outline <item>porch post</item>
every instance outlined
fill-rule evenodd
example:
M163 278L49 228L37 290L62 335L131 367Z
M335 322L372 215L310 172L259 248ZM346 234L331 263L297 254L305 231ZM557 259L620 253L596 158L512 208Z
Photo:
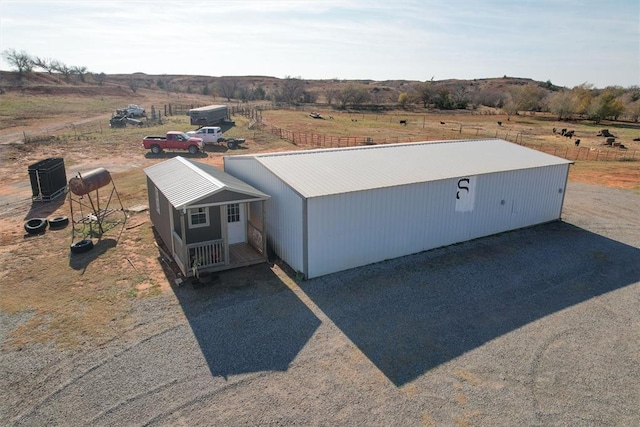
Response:
M230 261L229 251L228 234L228 226L227 205L220 205L220 222L222 226L222 235L224 251L224 261L225 265L229 265Z
M185 218L187 210L183 209L180 213L180 226L183 245L182 243L182 258L184 261L184 267L186 271L187 278L190 274L191 264L187 247L188 242L187 239L185 223Z
M266 229L267 225L266 220L266 215L265 200L261 200L261 211L262 219L261 217L262 228L261 232L262 234L263 250L262 252L265 259L268 259L267 246L267 236Z

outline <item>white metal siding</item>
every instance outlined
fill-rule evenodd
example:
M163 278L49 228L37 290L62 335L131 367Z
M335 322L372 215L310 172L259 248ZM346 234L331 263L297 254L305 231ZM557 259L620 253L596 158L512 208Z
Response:
M565 189L568 164L487 174L476 176L474 210L459 213L455 209L459 178L313 198L308 200L308 271L305 272L309 278L410 254L505 231L559 219Z
M265 201L266 227L268 244L280 258L296 271L304 272L303 229L303 199L282 181L253 159L249 158L239 158L235 159L228 157L224 157L224 168L226 172L240 179L272 197Z

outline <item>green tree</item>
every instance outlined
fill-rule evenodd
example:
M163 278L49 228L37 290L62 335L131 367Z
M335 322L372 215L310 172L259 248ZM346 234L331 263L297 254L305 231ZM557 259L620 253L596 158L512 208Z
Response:
M253 89L253 95L254 99L259 100L264 100L266 97L266 93L264 89L260 84L259 86Z
M409 101L409 97L408 93L404 92L401 92L398 97L398 101L397 101L399 105L402 109L406 109L407 105Z
M640 117L640 100L636 100L636 101L630 103L626 105L625 110L632 120L637 123L639 121Z
M621 99L617 97L615 91L611 89L606 89L592 101L588 110L588 115L590 119L594 120L595 123L598 123L604 119L609 118L613 118L615 121L624 111L624 104Z
M540 111L542 108L542 104L545 97L545 92L537 85L533 83L522 86L513 86L508 89L508 93L510 96L511 108L514 114L520 111Z
M549 109L552 113L556 114L559 120L566 118L570 118L576 111L576 100L571 91L563 90L564 91L557 92L552 95L549 100Z
M452 110L456 108L456 104L449 90L445 88L441 88L436 91L433 98L433 102L436 108L443 110Z
M427 108L429 103L431 103L433 96L434 92L433 87L433 77L430 81L424 82L418 86L417 91L417 97L422 103L424 108Z
M590 108L591 103L593 99L593 85L586 83L574 87L571 91L574 98L575 106L575 113L581 115L586 115Z

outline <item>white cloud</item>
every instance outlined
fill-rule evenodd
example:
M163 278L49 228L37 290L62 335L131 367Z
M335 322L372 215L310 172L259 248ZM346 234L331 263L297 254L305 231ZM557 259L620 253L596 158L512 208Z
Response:
M15 48L37 56L53 57L71 65L83 65L94 71L181 74L238 75L259 74L280 76L299 75L310 78L415 79L442 78L479 78L506 75L549 79L560 84L573 85L588 80L597 86L638 84L639 5L635 0L612 0L606 3L592 0L573 1L540 0L515 2L500 0L471 2L462 0L388 1L375 0L319 1L294 0L246 1L197 1L183 2L156 0L102 1L94 2L1 0L0 5L0 41L2 49Z

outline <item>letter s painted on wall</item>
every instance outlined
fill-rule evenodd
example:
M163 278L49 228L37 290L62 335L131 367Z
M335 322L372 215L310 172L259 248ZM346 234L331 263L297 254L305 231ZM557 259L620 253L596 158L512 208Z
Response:
M469 187L470 179L468 178L463 178L459 180L457 185L459 190L466 190L468 194L470 192ZM460 200L460 191L457 191L456 195L456 199ZM463 183L467 183L464 186Z

